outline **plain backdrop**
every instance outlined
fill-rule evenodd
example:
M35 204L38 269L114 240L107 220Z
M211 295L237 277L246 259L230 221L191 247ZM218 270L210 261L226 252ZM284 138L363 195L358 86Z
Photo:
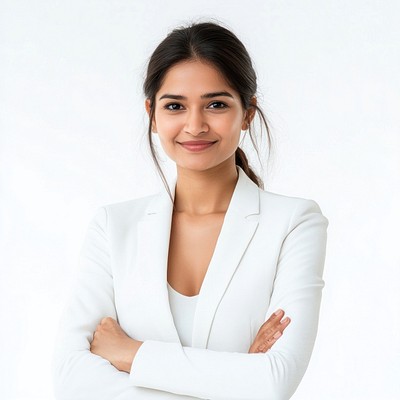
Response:
M247 46L259 77L259 100L270 121L275 143L274 155L264 172L267 191L316 200L329 221L325 279L319 331L309 368L293 400L392 400L400 398L400 260L399 252L400 196L399 178L400 164L400 5L399 1L317 0L188 1L80 0L59 1L1 0L0 5L0 262L0 399L52 399L51 362L57 325L76 272L79 251L89 221L100 206L152 193L162 188L149 155L145 139L146 119L141 88L148 57L170 29L191 21L215 19L230 27ZM167 174L174 174L171 165L166 161Z

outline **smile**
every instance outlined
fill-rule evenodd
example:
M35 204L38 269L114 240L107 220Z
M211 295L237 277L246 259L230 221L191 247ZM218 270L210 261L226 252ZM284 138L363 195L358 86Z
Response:
M210 147L217 142L215 141L187 141L185 142L178 142L181 146L188 150L192 152L198 152L206 149Z

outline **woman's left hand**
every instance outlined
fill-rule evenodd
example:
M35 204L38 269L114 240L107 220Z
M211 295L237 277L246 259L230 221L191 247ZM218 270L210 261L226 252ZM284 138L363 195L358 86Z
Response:
M116 368L121 371L124 371L129 373L136 353L143 342L131 338L125 333L117 322L112 317L106 317L101 320L94 333L90 349L91 353L98 355L107 360Z

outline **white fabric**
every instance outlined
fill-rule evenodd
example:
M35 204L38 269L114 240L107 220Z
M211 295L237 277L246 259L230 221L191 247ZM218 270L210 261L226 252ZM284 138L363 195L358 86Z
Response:
M184 346L192 346L192 336L194 313L195 313L198 295L192 296L187 296L182 294L177 291L168 283L168 288L170 305L172 314L174 321L180 340L181 344Z
M291 397L305 373L316 337L323 281L322 277L325 255L328 222L315 201L280 195L261 190L238 168L239 176L212 258L199 293L193 322L192 347L182 345L170 309L167 285L167 264L172 215L172 203L165 190L158 195L106 205L100 208L90 223L81 252L80 269L75 291L61 321L54 361L54 378L56 398L73 400L216 399L242 400L247 399L286 400ZM97 325L104 316L116 318L129 336L143 342L134 359L130 373L119 372L106 360L90 353L90 342ZM248 354L248 350L265 320L280 307L293 320L282 336L267 353Z

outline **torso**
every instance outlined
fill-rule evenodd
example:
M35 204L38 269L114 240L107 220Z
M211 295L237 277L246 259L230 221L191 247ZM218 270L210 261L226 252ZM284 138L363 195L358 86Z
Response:
M225 213L216 213L199 216L190 216L184 213L174 212L172 218L168 262L167 278L168 282L175 290L184 295L189 296L194 296L198 294L209 266L224 219Z

